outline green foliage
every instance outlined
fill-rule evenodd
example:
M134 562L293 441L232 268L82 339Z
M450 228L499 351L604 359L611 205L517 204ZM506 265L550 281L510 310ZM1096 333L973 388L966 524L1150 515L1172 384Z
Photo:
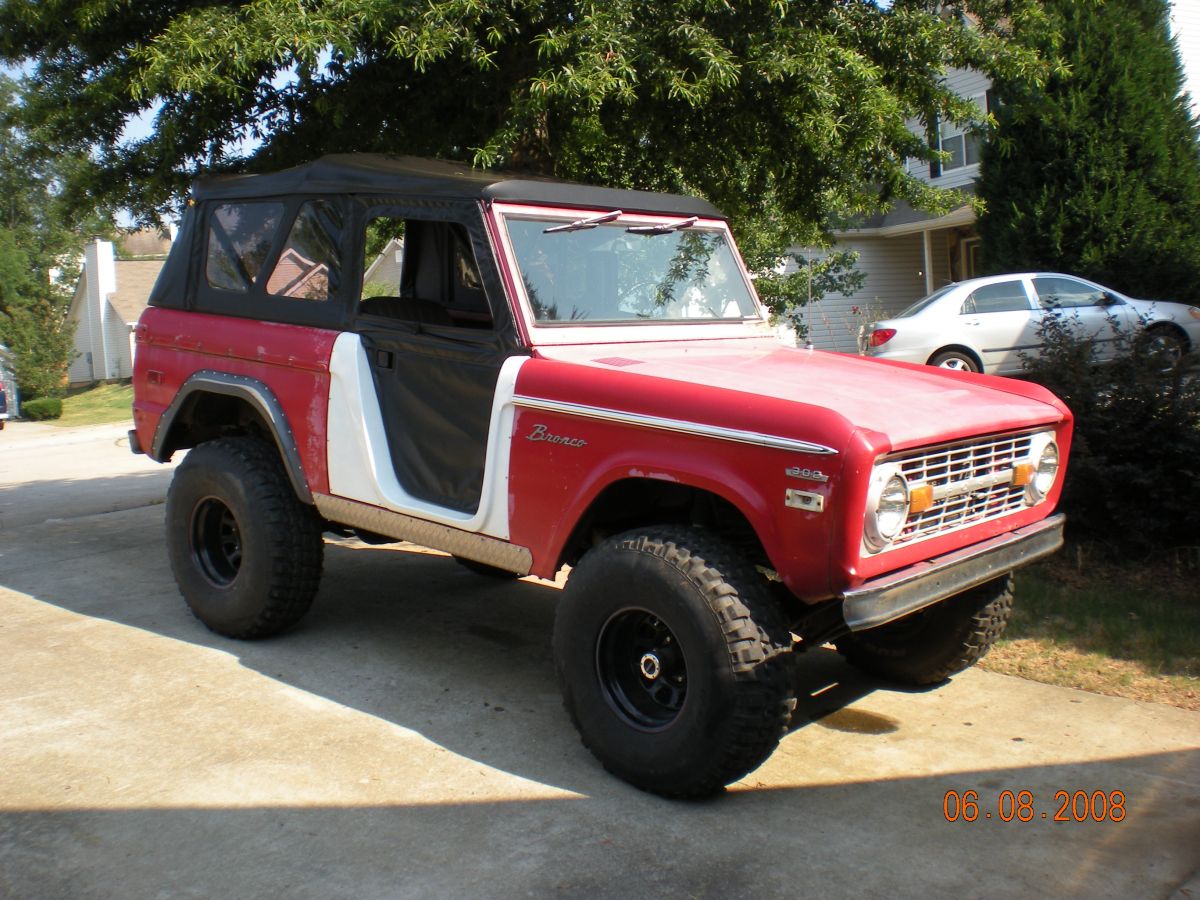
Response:
M1089 277L1135 296L1195 302L1200 299L1200 165L1196 124L1181 93L1183 73L1168 31L1168 0L1125 0L1104 3L1076 0L1046 0L1045 7L1062 32L1060 51L1071 72L1054 75L1041 87L1026 81L1001 78L995 81L997 130L985 148L979 192L988 208L979 223L988 267L994 271L1061 270Z
M1162 347L1159 330L1139 326L1131 333L1113 322L1116 336L1116 360L1101 365L1095 358L1095 343L1078 335L1069 316L1046 316L1041 330L1044 347L1041 355L1025 359L1026 375L1056 393L1075 414L1075 429L1062 502L1072 535L1102 543L1114 558L1136 558L1158 552L1200 548L1200 381L1194 369L1200 362L1200 352L1195 350L1176 359Z
M799 339L807 338L808 331L803 314L803 307L834 292L848 296L860 289L866 281L866 274L855 267L859 252L850 250L831 251L826 249L804 254L788 254L797 267L794 272L786 274L775 273L757 278L756 287L759 296L777 318L794 328Z
M963 119L972 113L941 84L947 66L968 66L1011 78L1042 79L1049 67L1023 36L1039 34L1044 21L1039 0L898 0L886 6L863 0L605 0L430 0L426 2L275 0L224 4L110 0L0 0L0 58L30 66L36 91L24 118L55 151L90 152L100 167L71 176L69 193L130 208L147 221L176 204L198 171L276 169L330 152L379 151L449 158L619 186L701 193L730 213L756 270L769 271L790 243L812 243L829 213L870 213L898 198L933 209L953 202L908 174L905 161L931 152L905 125L910 118ZM124 126L137 115L153 118L153 132L145 139L125 140ZM975 13L973 26L958 12Z
M29 398L60 393L72 351L73 336L66 327L66 315L72 298L70 287L78 277L78 254L86 236L112 233L111 222L93 212L83 215L79 201L66 202L64 186L87 169L87 158L69 153L58 155L48 151L18 120L22 117L28 99L11 79L0 75L0 296L0 343L7 347L5 363L12 371L24 396Z
M58 419L62 414L62 399L57 397L42 397L25 401L22 405L22 414L24 418L35 421L40 421Z

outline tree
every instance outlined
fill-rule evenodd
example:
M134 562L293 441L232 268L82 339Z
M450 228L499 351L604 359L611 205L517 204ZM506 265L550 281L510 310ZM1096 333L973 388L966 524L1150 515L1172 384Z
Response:
M994 271L1063 270L1085 276L1139 297L1200 301L1200 160L1196 121L1188 109L1180 63L1169 33L1167 0L1110 0L1105 4L1075 0L1046 0L1046 7L1062 36L1061 53L1070 71L1050 77L1042 87L1005 77L995 82L997 131L984 152L980 193L988 208L979 223L988 267Z
M939 75L948 66L974 67L1012 79L1043 78L1046 61L1013 33L1040 35L1040 0L896 0L886 8L870 0L497 0L263 0L218 4L157 0L0 0L0 58L29 65L36 90L25 118L57 151L87 151L99 162L70 192L133 209L147 223L178 202L198 170L271 170L335 151L383 151L456 159L620 186L701 193L732 215L747 261L759 272L773 271L790 244L817 242L828 214L870 213L898 199L940 210L955 202L907 174L906 158L931 154L905 121L934 115L962 122L975 111L943 88ZM150 136L125 141L125 125L140 114L154 120Z
M59 393L72 352L73 337L65 322L72 296L68 288L78 274L78 254L86 235L112 233L109 219L94 212L86 217L71 212L69 227L66 199L62 194L62 185L72 177L78 177L90 164L86 157L70 153L60 156L47 152L16 123L23 110L18 84L0 75L0 343L6 347L4 363L11 370L26 399Z

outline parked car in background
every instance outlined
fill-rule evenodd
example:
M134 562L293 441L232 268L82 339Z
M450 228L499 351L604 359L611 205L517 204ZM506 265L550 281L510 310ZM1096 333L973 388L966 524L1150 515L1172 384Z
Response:
M6 393L4 384L0 381L0 431L4 428L5 423L9 416Z
M1021 372L1023 356L1039 351L1043 318L1048 314L1062 316L1077 334L1091 336L1097 343L1097 358L1108 359L1116 353L1118 333L1132 334L1140 324L1146 328L1158 350L1176 357L1200 345L1200 309L1180 303L1137 300L1083 278L1055 273L1023 273L976 278L946 286L921 299L894 318L866 324L859 333L859 349L865 355L959 370L1005 375Z

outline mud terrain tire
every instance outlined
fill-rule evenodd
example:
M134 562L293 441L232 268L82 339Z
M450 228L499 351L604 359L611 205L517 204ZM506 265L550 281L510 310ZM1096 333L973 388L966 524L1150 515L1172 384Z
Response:
M1012 577L1009 573L892 623L841 638L836 643L838 651L852 664L866 672L891 680L912 685L926 685L938 683L974 664L985 655L1004 630L1011 615L1013 603Z
M585 744L608 771L644 790L669 797L699 797L712 794L761 765L785 734L795 703L792 676L791 636L759 574L726 542L699 529L663 527L620 534L591 549L572 572L557 611L554 629L554 655L564 703Z
M191 450L176 470L168 494L166 508L168 554L179 589L196 617L214 632L231 638L258 639L281 633L296 624L310 608L321 577L323 550L320 522L313 508L302 503L297 497L273 447L252 437L234 437L207 442Z

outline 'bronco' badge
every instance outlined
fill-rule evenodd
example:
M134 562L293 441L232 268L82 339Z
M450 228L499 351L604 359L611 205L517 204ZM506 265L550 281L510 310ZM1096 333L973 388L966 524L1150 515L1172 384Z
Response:
M531 432L525 436L527 441L544 442L572 447L586 447L588 442L583 439L553 434L549 432L546 426L542 424L535 424Z

